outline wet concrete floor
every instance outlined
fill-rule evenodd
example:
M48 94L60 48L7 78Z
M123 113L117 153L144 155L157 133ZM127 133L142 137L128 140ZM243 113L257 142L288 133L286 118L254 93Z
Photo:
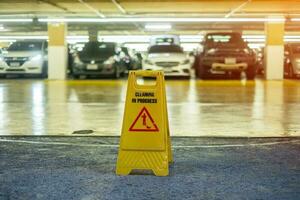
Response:
M254 81L224 80L211 81L193 80L168 80L166 84L171 136L206 136L255 137L300 136L300 80L269 81L259 80ZM120 134L126 91L126 80L79 80L57 81L1 79L0 84L0 135L77 135L72 133L79 130L93 130L92 135L116 136Z
M172 142L175 162L170 166L170 175L166 177L156 177L149 173L137 173L127 176L115 176L115 167L119 137L22 137L0 137L0 200L31 200L35 199L44 200L70 199L87 200L119 200L123 199L138 200L154 199L161 200L188 200L192 199L229 200L298 200L300 195L300 161L299 157L300 149L300 138L211 138L197 137L193 138L173 137Z

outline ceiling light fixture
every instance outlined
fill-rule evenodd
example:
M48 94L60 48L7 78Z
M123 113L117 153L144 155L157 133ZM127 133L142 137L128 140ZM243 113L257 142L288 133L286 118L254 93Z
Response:
M300 21L300 18L292 18L289 20L294 21L298 21L296 22Z
M34 20L32 19L27 18L26 20L26 18L20 19L22 18L18 19L17 18L15 19L6 19L2 18L1 20L0 18L0 22L3 23L8 23L15 22L13 23L26 22L31 22Z
M191 22L189 23L198 22L204 22L202 23L209 22L284 22L286 18L39 18L38 21L41 22L61 22L80 23L84 22L89 23L87 22L94 23L119 23L138 22Z
M164 31L171 30L172 27L171 24L146 24L145 27L146 30L155 31Z

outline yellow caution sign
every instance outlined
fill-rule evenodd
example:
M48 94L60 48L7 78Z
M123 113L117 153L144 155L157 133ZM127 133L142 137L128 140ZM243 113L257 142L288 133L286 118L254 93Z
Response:
M171 144L168 120L168 116L166 102L166 97L164 75L162 71L143 71L130 71L128 81L127 93L125 107L121 137L116 169L116 173L119 175L128 175L133 169L152 170L156 176L167 176L169 172L169 162L173 161L171 149ZM156 83L153 85L141 85L137 83L137 77L151 77L156 78Z

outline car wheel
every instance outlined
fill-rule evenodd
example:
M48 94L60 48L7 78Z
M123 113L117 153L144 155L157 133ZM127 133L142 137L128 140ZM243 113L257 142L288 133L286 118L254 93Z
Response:
M199 64L197 72L197 77L201 79L205 79L204 80L208 78L208 72L206 72L206 71L202 65L200 64Z
M47 63L44 63L42 67L41 79L42 78L47 78L48 76L48 68Z
M294 71L292 65L290 64L288 68L288 77L292 79L293 78L295 78Z
M120 78L120 72L118 67L116 65L115 69L114 78L116 79Z
M255 77L255 71L254 67L250 66L250 68L249 66L246 72L246 76L248 80L253 80Z

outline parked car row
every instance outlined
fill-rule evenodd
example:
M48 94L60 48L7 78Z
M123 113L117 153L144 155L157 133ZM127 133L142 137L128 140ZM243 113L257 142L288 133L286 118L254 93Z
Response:
M284 78L300 78L300 43L289 43L284 45ZM258 58L257 65L257 74L263 75L265 74L264 57L264 49L263 47L260 52L258 52L257 60Z
M142 65L142 58L139 53L135 53L131 50L125 47L122 47L116 43L110 42L104 42L93 41L86 43L82 49L71 53L69 48L68 56L69 72L74 78L78 78L81 76L106 76L118 78L123 75L129 70L133 70L141 69ZM36 40L30 41L26 40L24 41L19 41L15 42L8 47L5 53L0 54L0 76L4 77L8 75L33 75L45 78L47 77L48 67L48 43L44 40Z
M202 49L195 54L184 52L181 46L179 37L175 35L164 35L152 37L149 43L148 52L144 55L129 48L113 42L107 42L91 41L84 44L80 44L80 48L69 48L68 55L68 71L71 76L75 78L79 78L83 76L101 76L119 78L128 72L128 70L136 70L140 69L149 70L163 70L166 76L188 78L192 76L192 68L194 68L196 77L202 79L208 79L214 77L232 77L236 78L245 77L250 80L255 78L255 74L264 74L264 49L254 52L243 39L240 33L217 32L206 34L201 44ZM4 77L8 75L36 75L44 78L47 77L48 67L48 43L44 40L25 40L12 43L5 51L0 52L0 77ZM284 78L295 78L300 77L300 43L290 43L285 45L284 50Z

